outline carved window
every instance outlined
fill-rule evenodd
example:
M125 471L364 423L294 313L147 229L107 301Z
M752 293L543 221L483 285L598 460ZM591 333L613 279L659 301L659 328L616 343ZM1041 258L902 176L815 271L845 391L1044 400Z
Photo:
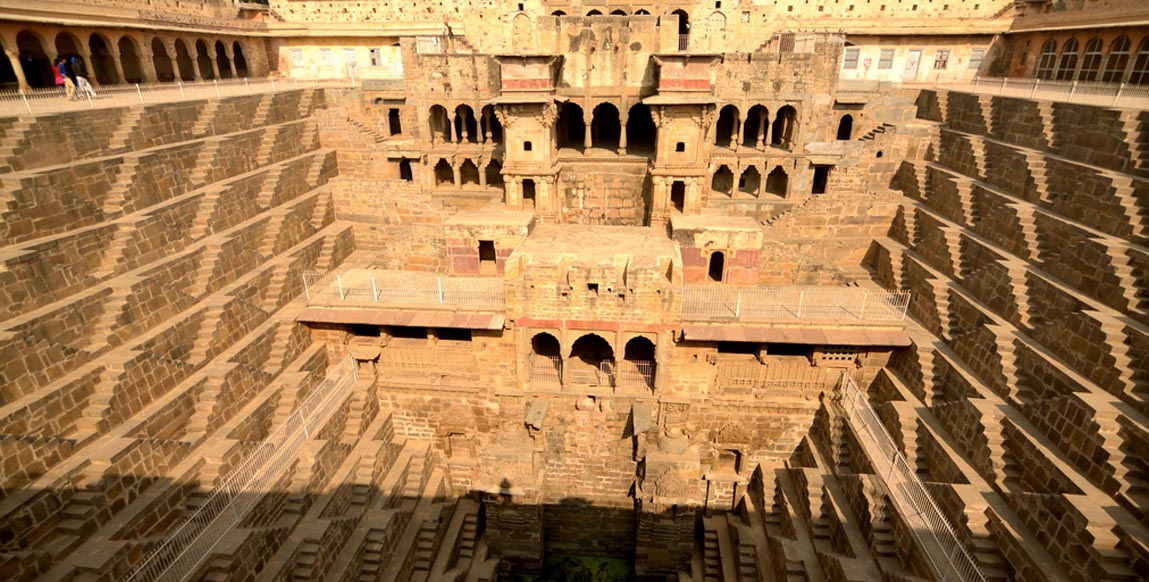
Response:
M1075 38L1070 38L1064 43L1055 78L1058 80L1072 80L1075 76L1078 60L1078 51L1079 47L1078 42Z
M305 65L303 49L299 48L294 48L290 50L291 65L295 67L300 67Z
M381 53L380 48L371 48L369 51L369 58L371 66L380 66L382 62Z
M984 48L974 48L971 52L968 68L975 71L979 70L984 59L986 51Z
M1145 85L1149 84L1149 35L1143 39L1139 45L1137 54L1129 80L1130 83L1137 85Z
M1128 64L1129 57L1130 41L1127 36L1122 35L1116 38L1110 45L1109 52L1106 60L1105 69L1101 81L1108 83L1118 83L1123 81L1125 70Z
M1057 56L1056 53L1056 40L1050 39L1044 43L1042 47L1036 75L1037 79L1047 80L1052 78Z
M325 66L332 66L335 64L334 53L333 49L327 48L321 48L320 51L321 63Z
M933 68L936 70L946 70L948 66L948 62L950 57L950 49L938 49L936 53L935 60Z
M1094 37L1086 43L1080 69L1078 73L1077 79L1081 81L1096 81L1102 62L1102 42L1100 38Z

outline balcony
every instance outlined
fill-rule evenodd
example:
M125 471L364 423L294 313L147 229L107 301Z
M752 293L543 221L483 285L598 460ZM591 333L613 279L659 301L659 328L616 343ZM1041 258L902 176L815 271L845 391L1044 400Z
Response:
M620 362L610 359L604 359L590 364L579 360L568 365L561 357L533 353L528 360L529 380L532 387L545 389L575 391L585 388L590 390L606 388L622 394L648 395L654 391L655 371L654 361L625 359Z
M303 278L308 306L325 307L376 307L462 311L503 311L505 306L504 284L502 278L460 277L445 277L430 273L365 269L350 269L339 273L304 273Z
M681 319L685 320L723 322L788 322L830 320L853 322L899 322L904 320L909 301L909 293L867 289L856 287L772 286L756 287L738 287L722 285L684 285L682 292Z

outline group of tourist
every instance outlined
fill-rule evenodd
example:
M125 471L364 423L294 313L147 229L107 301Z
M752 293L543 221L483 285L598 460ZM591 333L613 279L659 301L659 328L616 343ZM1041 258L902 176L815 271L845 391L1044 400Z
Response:
M86 72L83 64L77 56L57 58L54 68L55 76L55 83L62 95L71 100L94 98L96 94L86 76Z

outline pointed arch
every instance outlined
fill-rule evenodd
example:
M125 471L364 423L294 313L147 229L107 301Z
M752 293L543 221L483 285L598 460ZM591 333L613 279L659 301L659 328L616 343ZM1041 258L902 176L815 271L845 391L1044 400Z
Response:
M761 147L765 139L764 135L768 120L768 111L764 106L758 105L753 105L748 112L742 127L743 140L741 145L745 147Z
M793 146L793 140L796 132L797 116L797 111L793 106L787 105L778 110L772 129L771 144L777 146L790 150Z
M156 80L160 82L170 82L175 80L175 72L172 60L165 45L159 37L153 37L151 44L151 49L153 56L153 65L156 75Z
M1145 36L1139 44L1128 82L1135 85L1149 85L1149 36Z
M213 80L215 77L212 62L207 43L202 39L197 39L195 43L197 56L196 61L200 74L202 80Z
M570 148L582 151L584 147L586 127L583 110L580 106L572 102L564 102L560 108L557 124L557 148Z
M249 76L249 71L246 57L244 53L243 46L239 41L233 41L233 59L236 71L238 77L245 78Z
M435 187L442 187L446 186L450 187L454 187L454 171L450 164L446 159L440 158L434 168Z
M1131 44L1129 36L1121 35L1114 39L1110 44L1109 50L1106 58L1105 69L1102 75L1102 82L1111 83L1118 83L1123 81L1128 63Z
M195 77L194 68L194 64L189 52L186 43L181 39L176 39L174 43L176 67L179 77L183 81L194 81Z
M1103 44L1101 38L1097 37L1092 37L1085 45L1080 69L1077 76L1077 80L1091 82L1096 80L1101 66Z
M55 87L55 78L53 64L45 50L43 39L33 31L23 30L17 34L17 50L21 67L29 86L34 88Z
M629 152L636 153L652 153L656 150L657 128L653 120L649 107L641 102L632 106L628 111L626 128L627 146Z
M121 65L126 83L140 83L143 79L142 68L139 56L139 52L134 40L126 35L122 35L117 44L120 55Z
M845 114L840 118L836 134L836 140L843 141L852 139L853 127L853 116L849 114Z
M432 144L442 143L450 141L450 129L451 123L445 107L441 105L437 104L430 107L428 119L430 138Z
M715 130L716 134L715 139L715 145L723 147L735 147L737 144L737 133L739 126L739 112L737 107L733 105L726 105L720 110Z
M591 130L592 147L606 149L615 150L618 146L621 135L621 127L619 110L614 104L604 102L597 105L593 110Z
M228 79L232 77L231 61L229 60L224 42L217 40L215 44L216 59L216 63L219 70L219 75L221 79Z
M734 178L733 173L727 165L721 165L715 172L711 181L711 187L714 191L725 194L729 197L733 192Z
M1069 38L1063 45L1055 76L1056 80L1072 80L1076 73L1079 55L1078 56L1079 45L1076 38Z
M456 107L454 122L455 136L456 142L461 143L465 141L472 143L478 143L479 139L476 118L473 110L469 105L461 104Z
M761 175L755 166L749 166L743 170L742 174L739 178L738 191L742 193L757 197L761 184Z
M788 189L788 175L780 165L774 168L767 176L765 187L765 191L783 198L787 197Z
M91 57L90 69L97 83L101 85L111 85L121 81L117 75L109 39L98 33L92 33L88 40Z

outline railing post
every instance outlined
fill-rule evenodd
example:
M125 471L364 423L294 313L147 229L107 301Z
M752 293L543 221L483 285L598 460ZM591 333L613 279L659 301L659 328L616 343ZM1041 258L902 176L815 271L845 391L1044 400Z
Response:
M25 108L28 113L32 113L32 109L30 105L29 101L27 97L27 94L22 92L21 94L21 98L25 107Z
M305 273L301 273L301 277L303 278L303 282L305 289L305 295L308 301L312 300L310 296L309 289L308 278Z
M213 79L213 85L214 85L217 96L218 97L222 96L221 95L217 79Z
M1077 80L1073 80L1071 84L1068 99L1072 103L1072 99L1075 93L1078 82Z
M1114 106L1116 106L1120 99L1123 91L1125 89L1126 83L1122 82L1119 86L1112 104Z
M868 290L863 292L862 302L860 310L858 315L858 319L864 319L864 315L868 297Z
M736 303L735 316L740 319L740 314L742 295L742 290L738 289L736 297Z
M186 98L183 85L182 84L182 80L176 82L180 91L181 99Z
M798 306L797 311L797 317L800 318L802 317L803 304L804 300L804 291L800 291Z
M341 279L341 275L337 275L337 282L341 300L345 300L345 296L343 286Z
M94 104L92 100L91 92L89 91L85 91L85 96L89 105L89 109L94 109Z
M1038 89L1039 88L1041 79L1037 78L1035 81L1031 90L1030 98L1033 98L1035 96Z
M276 92L276 87L275 80L276 79L272 78L270 80L272 91L273 93Z
M143 100L142 92L138 83L136 83L135 86L140 104L144 104L144 98Z
M378 293L375 279L372 274L371 278L373 297L373 301L376 302L378 301Z
M441 306L444 302L443 288L442 286L441 277L437 277L436 280L437 280L438 294L439 303Z
M249 82L247 77L244 77L244 83L246 92L249 94L251 93Z

